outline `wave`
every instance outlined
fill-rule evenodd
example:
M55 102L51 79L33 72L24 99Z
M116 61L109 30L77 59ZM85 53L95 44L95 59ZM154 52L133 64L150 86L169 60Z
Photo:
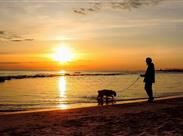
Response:
M81 108L82 107L86 107L88 105L93 106L97 106L97 102L88 101L84 101L80 100L78 101L69 102L57 103L53 103L47 104L49 103L41 104L0 104L0 114L3 113L19 112L26 111L37 110L52 109L60 107L60 105L68 105L68 109L72 108L73 107ZM117 104L123 104L128 103L141 102L147 100L147 98L142 97L140 98L135 98L119 99L115 99L114 104L117 102ZM155 97L156 100L167 99L169 98L182 97L182 95L174 95L170 96L163 96ZM95 97L91 97L92 99Z

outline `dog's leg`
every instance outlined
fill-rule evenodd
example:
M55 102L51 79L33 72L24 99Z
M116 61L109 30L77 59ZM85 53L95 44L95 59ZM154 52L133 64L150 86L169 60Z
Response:
M103 97L102 95L100 98L100 105L103 105L104 102Z
M97 101L99 105L103 105L103 96L99 95L97 98Z
M114 102L114 97L112 95L112 105Z
M106 97L106 104L110 103L109 102L109 99L107 95Z

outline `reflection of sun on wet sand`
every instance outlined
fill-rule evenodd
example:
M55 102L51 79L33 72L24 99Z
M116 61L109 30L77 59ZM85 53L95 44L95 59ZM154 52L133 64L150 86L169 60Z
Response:
M146 102L142 102L127 104L121 104L109 106L97 106L99 107L82 108L66 110L44 111L40 112L25 113L6 115L0 115L0 134L3 135L62 135L66 136L75 135L82 136L88 135L92 136L101 135L139 135L143 136L148 135L183 135L183 113L182 115L183 107L183 98L174 98L172 99L167 99L159 100L152 104Z

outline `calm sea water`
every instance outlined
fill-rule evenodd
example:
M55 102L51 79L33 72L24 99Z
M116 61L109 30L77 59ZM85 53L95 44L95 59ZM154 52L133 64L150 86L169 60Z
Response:
M134 99L137 100L147 98L144 88L143 78L140 78L134 85L127 89L132 83L136 81L140 73L125 73L117 75L101 75L100 76L101 72L80 72L83 73L88 73L94 75L74 76L64 76L54 77L38 78L16 79L10 80L0 84L0 111L15 111L35 109L59 108L63 109L70 108L75 106L80 107L92 105L97 105L96 100L97 90L104 89L111 89L117 91L117 100L121 100L126 101ZM155 97L161 97L183 95L183 73L156 73L156 82L153 87ZM38 71L34 72L30 71L1 71L0 76L11 75L32 75L40 73L50 73L54 74L58 72L44 72ZM112 72L102 72L102 74L108 74Z

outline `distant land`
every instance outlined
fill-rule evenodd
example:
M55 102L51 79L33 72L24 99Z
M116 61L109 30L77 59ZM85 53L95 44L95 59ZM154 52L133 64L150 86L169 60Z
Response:
M160 69L156 71L165 72L183 72L183 69Z
M0 83L2 83L6 81L7 80L17 79L32 78L43 78L50 77L65 76L112 76L121 75L125 75L125 73L121 72L123 73L111 73L103 74L105 73L93 74L83 74L79 72L76 72L72 74L67 73L61 74L43 74L27 75L23 75L7 76L0 76ZM158 69L160 70L155 70L158 72L183 72L183 69Z

